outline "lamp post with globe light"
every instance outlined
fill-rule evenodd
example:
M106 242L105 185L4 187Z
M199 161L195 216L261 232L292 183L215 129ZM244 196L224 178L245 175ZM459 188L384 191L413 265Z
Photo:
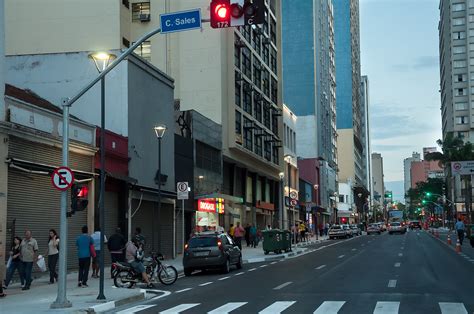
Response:
M167 127L166 126L161 124L154 127L155 134L158 140L158 170L157 174L158 196L158 219L160 222L161 202L161 186L162 182L161 177L161 149L162 139L167 129ZM152 250L155 250L154 241L155 235L154 230L155 220L154 216L154 212L153 210L152 232ZM159 249L161 249L160 246Z

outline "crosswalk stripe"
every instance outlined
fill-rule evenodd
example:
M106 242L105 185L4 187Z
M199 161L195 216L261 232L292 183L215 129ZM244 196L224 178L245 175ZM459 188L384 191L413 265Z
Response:
M316 310L313 314L336 314L345 303L345 301L324 301Z
M148 308L156 306L157 305L139 305L128 309L117 312L115 313L118 314L131 314L136 313L143 310L148 309Z
M439 302L439 306L441 310L442 314L468 314L467 310L466 309L463 304L464 303L455 303L443 302Z
M184 311L194 307L200 305L200 303L192 303L188 304L182 304L169 309L161 312L159 313L166 314L175 314L180 313Z
M231 302L224 305L209 312L207 313L210 314L223 314L228 313L248 303L249 302Z
M295 303L297 301L277 301L279 302L275 302L258 313L261 314L271 314L280 313Z
M373 314L398 314L400 302L377 302L376 306L374 310Z

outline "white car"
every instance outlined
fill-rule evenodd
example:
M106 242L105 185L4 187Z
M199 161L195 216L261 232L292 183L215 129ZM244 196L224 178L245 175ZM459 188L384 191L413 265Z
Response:
M347 238L349 236L347 231L348 230L344 228L343 225L335 225L330 228L328 233L329 239L343 238Z

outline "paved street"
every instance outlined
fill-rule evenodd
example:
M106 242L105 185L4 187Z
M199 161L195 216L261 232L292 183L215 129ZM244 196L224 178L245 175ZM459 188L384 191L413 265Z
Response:
M249 265L241 271L234 270L228 276L217 273L205 273L181 279L169 290L170 294L141 304L135 304L114 310L120 313L181 313L224 313L232 311L236 313L277 313L281 312L308 313L442 313L448 314L471 313L474 309L474 301L470 287L474 281L474 264L453 252L450 248L423 231L413 231L403 235L382 235L364 236L348 240L331 241L313 247L310 253L297 257L276 262Z

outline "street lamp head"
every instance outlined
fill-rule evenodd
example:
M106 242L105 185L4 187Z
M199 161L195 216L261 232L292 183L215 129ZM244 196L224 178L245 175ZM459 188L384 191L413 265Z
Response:
M199 175L198 178L199 179L201 180L205 178L204 177L203 175Z
M99 73L103 72L108 66L111 60L114 60L116 57L116 55L106 52L95 52L97 53L93 53L89 54L89 58L93 59L94 62L97 69Z
M315 190L318 190L319 189L319 185L317 184L316 184L313 186Z
M362 197L362 193L359 193L357 194L360 199Z
M285 154L287 155L284 155L284 160L288 163L290 163L293 157L293 156L289 154Z
M164 125L158 125L154 127L154 130L157 138L160 139L164 136L164 134L167 129L168 128Z
M280 172L279 175L280 180L283 180L284 176L284 172Z

